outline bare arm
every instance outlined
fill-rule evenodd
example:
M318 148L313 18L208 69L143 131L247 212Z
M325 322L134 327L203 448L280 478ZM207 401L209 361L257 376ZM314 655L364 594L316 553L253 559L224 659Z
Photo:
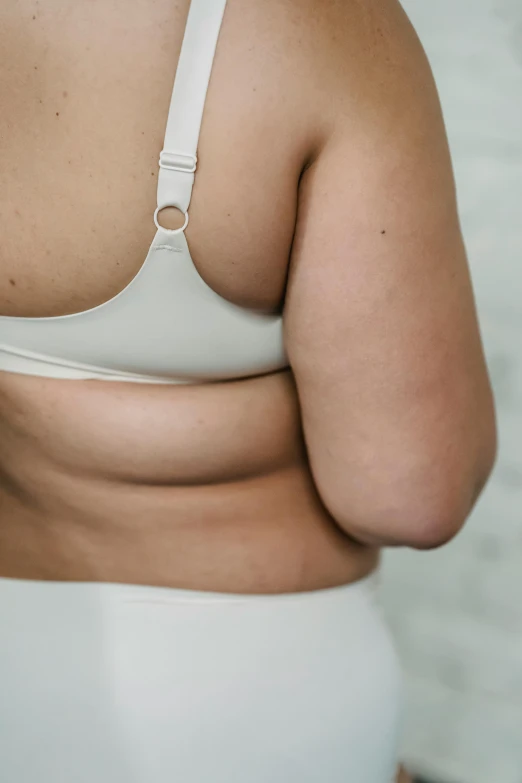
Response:
M409 23L394 0L369 0L364 4L351 0L322 25L335 25L335 44L323 72L325 96L324 113L332 112L332 128L318 156L303 177L285 312L287 345L301 403L305 435L314 478L324 503L346 531L365 543L431 547L446 541L460 529L490 472L495 452L495 429L492 399L478 328L469 273L458 220L452 170L437 94L425 56Z

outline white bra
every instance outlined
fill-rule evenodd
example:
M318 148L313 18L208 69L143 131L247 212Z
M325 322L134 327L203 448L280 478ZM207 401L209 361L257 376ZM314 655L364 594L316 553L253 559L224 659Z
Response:
M283 343L282 317L255 313L230 303L215 293L200 277L191 258L185 234L197 160L196 156L202 117L226 0L192 0L171 102L158 180L157 209L154 216L157 232L142 268L126 288L109 301L83 312L57 317L28 318L0 316L0 370L32 375L69 379L94 379L158 383L203 382L245 377L272 372L287 366ZM168 206L175 206L186 214L183 229L167 230L158 225L158 211Z

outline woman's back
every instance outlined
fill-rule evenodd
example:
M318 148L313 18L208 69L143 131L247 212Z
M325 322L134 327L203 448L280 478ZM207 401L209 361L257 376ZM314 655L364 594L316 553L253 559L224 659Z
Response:
M15 577L133 582L237 591L273 592L314 588L353 580L371 569L375 553L350 541L333 523L313 490L303 448L295 388L288 371L269 376L195 387L65 381L4 373L0 384L2 421L2 509L0 574ZM5 36L2 93L2 241L1 314L9 316L57 316L82 311L105 302L125 287L141 267L152 239L158 156L189 4L155 3L54 4L12 3L3 11ZM299 177L321 140L320 77L315 80L309 40L300 43L300 29L309 25L291 4L273 4L272 14L255 3L228 4L206 104L187 239L199 273L216 292L238 305L277 312L282 306L296 215Z
M456 391L439 390L426 402L415 378L453 370L465 355L480 356L454 208L451 177L436 98L420 51L399 9L307 2L231 3L227 7L205 110L187 239L198 271L212 289L238 306L277 313L283 308L292 248L293 266L286 306L288 347L300 394L318 494L307 463L294 378L286 371L214 385L166 386L67 381L3 373L0 382L2 425L0 575L27 578L115 581L241 592L279 592L312 589L353 581L375 567L376 550L351 538L350 522L400 517L395 501L414 507L446 482L452 462L425 488L428 464L443 449L444 427L426 437L418 418L435 418L454 404L452 394L462 401L447 419L448 432L468 413L468 393L479 377L478 409L489 404L484 368L460 371ZM113 298L139 271L153 236L157 163L189 2L46 3L9 2L2 12L5 34L0 92L2 96L0 313L5 316L58 316L85 310ZM436 351L429 367L417 364L422 347L398 357L404 377L412 377L412 390L389 386L389 409L372 397L383 385L363 364L375 348L365 349L360 336L382 343L381 352L388 362L396 349L381 338L398 334L413 314L400 304L389 329L377 318L376 301L397 282L384 280L377 297L370 301L372 261L387 256L390 270L405 246L410 254L447 255L466 307L455 301L443 327L459 335L451 357ZM409 439L409 458L397 468L397 484L387 467L395 447L376 414L378 410L395 436ZM428 289L416 290L401 269L405 300L434 291L444 295L450 283L427 270ZM454 518L421 532L419 543L429 545L455 525ZM383 434L385 449L366 470L377 445L371 427ZM424 329L427 347L442 328L432 318ZM390 150L374 155L372 145L389 137ZM394 133L397 115L404 128L404 151ZM370 327L357 315L362 305L375 317ZM456 464L469 445L465 436L452 457ZM400 85L413 62L421 75ZM376 359L372 366L390 375L386 362ZM405 411L416 414L396 428ZM405 486L419 493L410 503ZM385 492L372 507L376 488Z

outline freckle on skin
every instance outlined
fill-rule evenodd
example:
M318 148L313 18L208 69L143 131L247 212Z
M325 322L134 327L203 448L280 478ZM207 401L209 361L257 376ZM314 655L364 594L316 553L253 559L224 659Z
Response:
M14 279L9 279L9 283L13 286L16 286L16 283Z
M386 232L385 230L382 230L381 233L382 234L384 235Z
M59 117L60 115L60 113L58 112L56 112L56 116Z
M67 98L68 97L68 93L67 91L63 91L62 95L63 95L64 98Z

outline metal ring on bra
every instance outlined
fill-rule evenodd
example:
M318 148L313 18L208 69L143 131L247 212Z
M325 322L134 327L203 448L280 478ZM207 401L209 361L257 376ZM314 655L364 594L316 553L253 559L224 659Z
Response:
M189 216L188 211L179 210L181 209L176 205L174 204L167 204L160 207L157 207L154 213L154 222L157 229L171 235L174 235L185 232L189 222ZM159 214L162 210L169 208L174 208L183 213L185 217L184 223L182 227L175 229L169 229L165 228L159 224L158 218Z

